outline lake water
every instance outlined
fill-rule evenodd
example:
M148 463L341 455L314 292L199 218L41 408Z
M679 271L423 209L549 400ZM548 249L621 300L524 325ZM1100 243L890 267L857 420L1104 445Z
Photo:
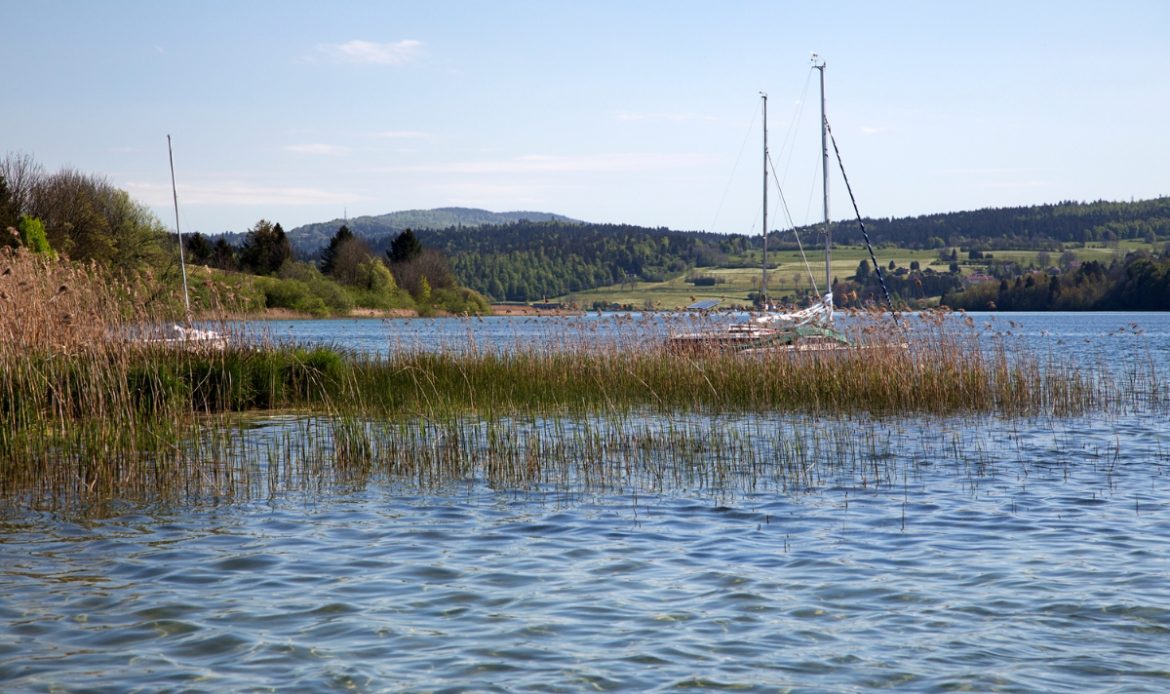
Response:
M987 417L838 421L820 431L814 480L770 470L770 450L809 428L806 419L779 414L722 418L678 425L746 433L764 452L718 479L683 473L658 481L633 474L603 488L553 483L515 490L477 475L429 488L383 475L343 487L273 493L227 502L142 506L115 502L97 517L82 519L9 511L0 526L0 691L839 691L1170 691L1170 431L1163 412L1139 407L1106 416L1012 420ZM379 353L404 346L528 347L586 335L622 335L632 320L614 315L550 319L308 321L267 324L267 335ZM1170 316L1163 314L1034 314L971 318L1009 341L1051 351L1084 366L1144 364L1161 370L1170 352Z

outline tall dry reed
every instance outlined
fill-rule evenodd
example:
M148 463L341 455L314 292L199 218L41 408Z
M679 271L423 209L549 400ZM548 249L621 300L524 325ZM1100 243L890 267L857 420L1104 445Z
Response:
M152 301L162 291L150 278L120 276L95 268L4 250L0 262L0 499L47 504L134 497L193 499L364 477L377 469L430 483L483 474L488 480L532 482L618 480L631 469L653 478L715 485L738 471L779 463L794 484L812 483L851 444L848 438L790 437L765 445L760 433L723 434L718 426L689 427L676 424L689 418L766 417L789 412L807 421L848 417L926 417L949 414L1024 416L1067 415L1127 406L1141 392L1144 404L1165 404L1165 389L1154 368L1116 381L1109 373L1065 368L1052 357L1018 350L929 313L896 330L884 322L854 321L852 349L834 352L737 354L713 351L679 355L664 349L662 325L628 321L607 333L567 333L552 347L499 349L475 346L439 351L403 350L384 356L351 355L327 348L248 344L241 336L221 351L140 339L144 328L175 319L173 303ZM280 429L280 441L267 440L268 428L238 423L233 412L311 412L322 426Z

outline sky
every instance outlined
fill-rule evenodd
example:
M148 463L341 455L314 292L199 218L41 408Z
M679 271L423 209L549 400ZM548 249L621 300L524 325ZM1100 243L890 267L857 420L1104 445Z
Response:
M722 232L759 233L762 203L762 92L767 93L769 153L774 173L768 226L811 223L820 217L819 100L811 53L825 60L827 114L862 215L889 217L1066 201L1149 199L1170 194L1170 1L930 1L452 0L307 2L298 0L0 0L0 61L6 98L0 112L0 154L29 154L50 173L64 167L106 177L175 228L166 137L171 134L182 231L243 232L263 218L292 229L302 224L403 210L453 206L552 212L587 221ZM839 220L853 215L839 172L830 177L831 217Z

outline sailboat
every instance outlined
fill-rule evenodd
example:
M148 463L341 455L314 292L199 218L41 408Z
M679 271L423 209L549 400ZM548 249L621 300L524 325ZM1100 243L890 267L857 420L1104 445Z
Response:
M183 324L174 323L164 328L161 336L150 339L150 343L191 349L224 350L227 345L227 338L216 331L194 327L190 305L184 247L180 226L171 137L168 133L167 138L174 207L179 250L185 313Z
M673 335L668 339L667 347L679 351L721 349L750 352L779 350L786 351L816 351L846 349L850 347L849 339L833 327L833 303L831 265L831 242L829 222L829 175L828 126L825 114L824 75L825 63L814 54L813 66L820 74L823 217L825 240L825 290L813 304L801 310L788 312L780 311L772 304L767 292L768 270L767 266L769 159L767 121L767 94L761 93L763 113L763 249L760 288L760 312L752 316L747 322L731 324L725 329Z

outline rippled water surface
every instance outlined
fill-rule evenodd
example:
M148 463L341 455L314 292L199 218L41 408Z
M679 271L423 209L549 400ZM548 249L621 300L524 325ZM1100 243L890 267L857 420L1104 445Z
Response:
M0 691L662 691L679 689L769 691L1170 691L1170 433L1162 413L1134 412L1098 417L1012 421L990 418L838 423L845 431L882 432L881 445L867 444L848 465L825 464L814 485L780 485L767 469L735 472L741 479L696 479L655 489L495 488L476 475L434 489L383 475L342 488L279 494L230 503L215 501L142 508L116 502L87 520L43 514L9 514L0 529ZM1165 354L1166 316L1135 330L1120 325L1096 331L1077 320L1061 335L1023 325L1025 337L1086 345L1085 360L1137 343L1149 354ZM768 415L752 426L786 425L782 415Z
M362 352L383 354L400 349L526 348L607 340L630 341L659 338L663 333L691 331L700 326L744 320L744 314L656 314L590 313L578 316L544 317L540 318L493 316L483 318L355 319L256 321L242 326L247 333L282 340L342 346ZM1102 358L1113 360L1144 357L1170 352L1170 315L1149 313L973 313L951 316L957 324L969 316L971 324L983 335L1004 337L1009 346L1016 344L1052 351L1061 356L1075 356L1090 363ZM844 315L837 317L838 325L847 328L858 320ZM913 329L918 320L912 313L904 315L903 324Z

